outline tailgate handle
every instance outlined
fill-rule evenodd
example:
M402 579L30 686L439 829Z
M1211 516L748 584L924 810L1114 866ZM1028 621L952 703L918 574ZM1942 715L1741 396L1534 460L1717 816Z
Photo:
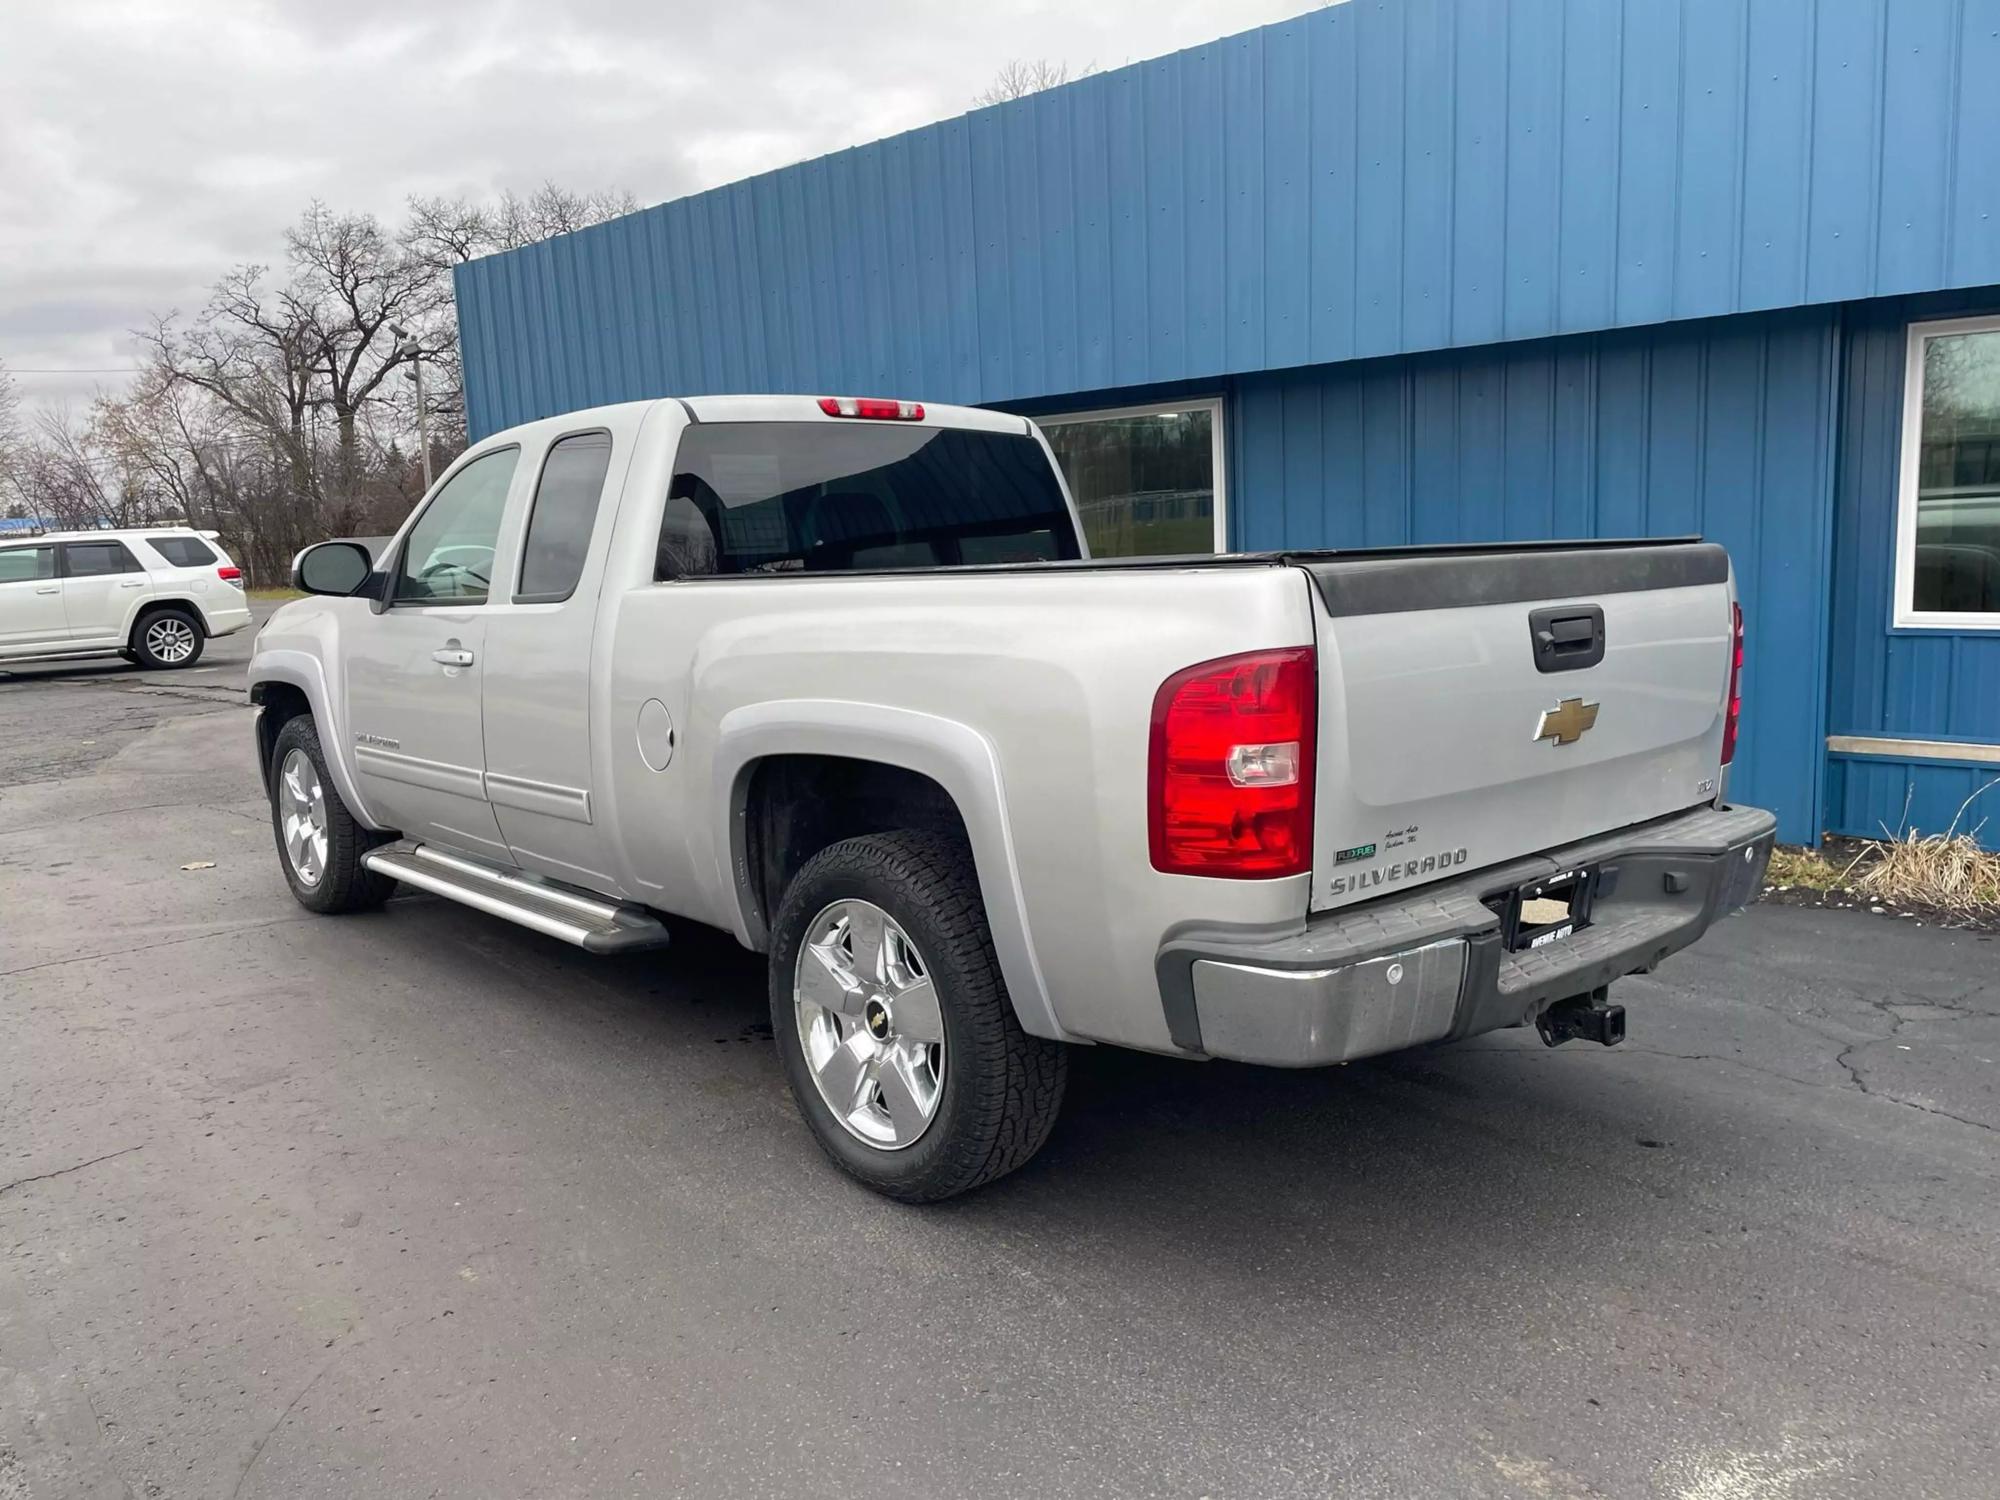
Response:
M1530 612L1529 623L1536 670L1546 673L1583 669L1600 663L1605 653L1605 627L1602 607L1595 605L1582 606L1568 605L1540 608Z

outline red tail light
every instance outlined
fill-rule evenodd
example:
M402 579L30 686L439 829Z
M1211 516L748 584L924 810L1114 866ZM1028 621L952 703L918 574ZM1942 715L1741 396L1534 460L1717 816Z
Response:
M220 566L217 570L218 577L224 581L235 581L241 578L241 570L234 566Z
M826 415L838 417L855 417L883 420L924 420L924 409L921 403L877 398L845 398L823 397L818 399L817 405Z
M1726 766L1732 763L1737 744L1742 703L1740 691L1741 672L1744 656L1744 631L1743 614L1740 603L1732 603L1732 651L1724 731L1721 753L1721 764Z
M1162 872L1229 878L1266 878L1298 874L1310 869L1314 785L1317 675L1315 653L1310 647L1242 654L1193 666L1166 679L1154 699L1149 766L1149 832L1152 865Z

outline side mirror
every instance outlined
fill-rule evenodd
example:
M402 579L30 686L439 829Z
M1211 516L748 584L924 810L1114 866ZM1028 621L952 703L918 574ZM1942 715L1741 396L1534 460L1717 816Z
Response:
M372 570L372 558L365 547L351 541L329 541L304 549L294 561L293 584L305 593L342 597L351 596L365 583Z

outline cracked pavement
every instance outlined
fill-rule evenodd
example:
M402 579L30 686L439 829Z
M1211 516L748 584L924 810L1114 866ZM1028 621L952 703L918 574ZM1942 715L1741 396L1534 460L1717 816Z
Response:
M1512 1032L1324 1073L1285 1073L1084 1051L1055 1141L1031 1167L980 1195L928 1212L882 1203L829 1171L792 1113L765 1039L761 967L726 939L686 929L667 953L602 960L426 897L360 919L313 919L291 903L276 869L239 693L247 636L219 644L206 677L141 678L120 666L0 673L0 1496L1217 1495L1813 1497L2000 1493L2000 939L1852 912L1759 907L1620 991L1632 1040L1611 1052Z

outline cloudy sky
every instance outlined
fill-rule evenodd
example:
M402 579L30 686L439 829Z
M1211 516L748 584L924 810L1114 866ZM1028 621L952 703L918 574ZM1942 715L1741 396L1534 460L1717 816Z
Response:
M85 401L133 361L129 332L154 312L198 309L207 288L229 265L278 259L281 230L310 199L391 217L411 193L488 194L552 180L571 187L625 187L649 204L960 113L1009 57L1114 67L1310 9L1315 0L982 0L975 4L871 0L549 0L0 0L0 353L28 402Z

